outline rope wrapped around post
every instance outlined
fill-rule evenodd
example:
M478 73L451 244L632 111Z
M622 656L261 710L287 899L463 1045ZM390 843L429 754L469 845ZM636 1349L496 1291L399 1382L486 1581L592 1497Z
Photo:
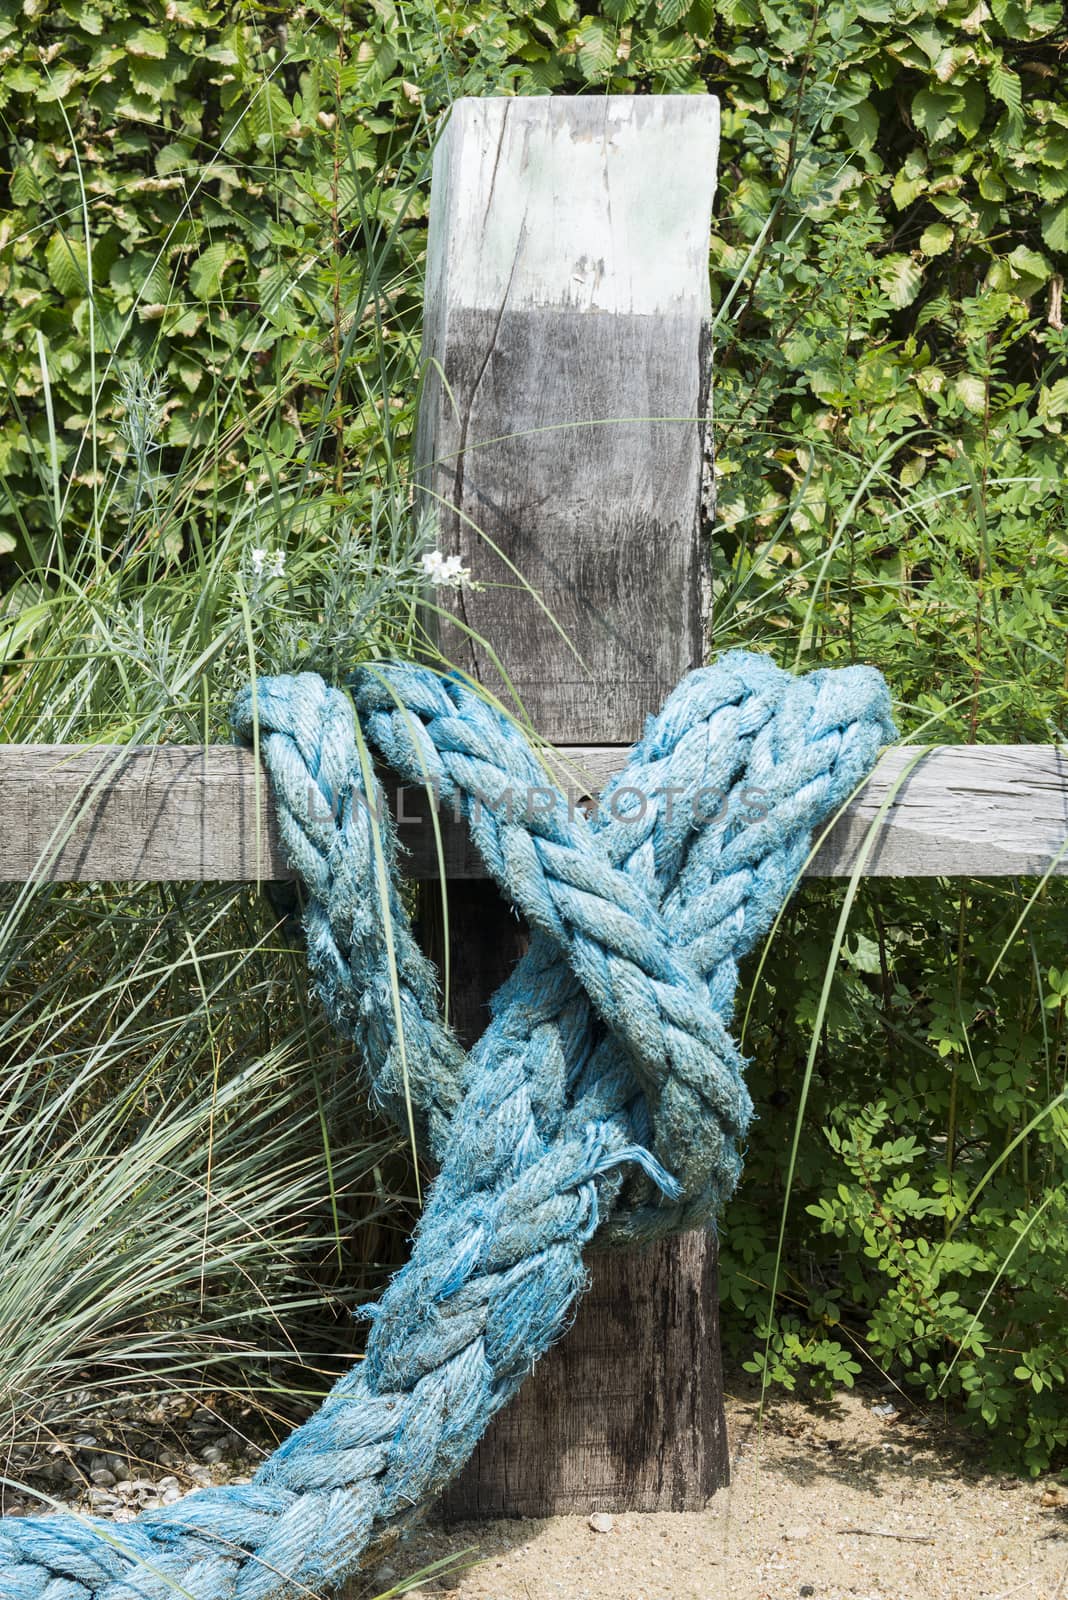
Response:
M237 699L232 719L239 738L251 740L255 714L287 851L310 891L304 922L312 980L334 1024L357 1043L376 1103L404 1123L411 1103L418 1133L440 1167L405 1264L374 1309L365 1360L337 1383L319 1410L265 1462L250 1484L203 1490L124 1525L60 1515L0 1521L0 1595L11 1600L309 1600L356 1571L365 1548L410 1519L460 1469L489 1421L566 1326L585 1279L583 1252L592 1241L629 1245L711 1222L737 1182L751 1109L740 1054L729 1033L739 961L768 929L801 872L815 828L842 805L895 735L886 683L872 668L821 669L798 679L759 655L733 651L680 682L589 820L559 795L550 809L502 802L546 785L544 766L515 725L461 681L401 662L360 668L346 693L309 674L261 680ZM531 924L531 948L493 1000L491 1025L468 1057L450 1035L439 1013L436 978L410 932L396 882L396 839L370 767L370 746L409 784L428 784L462 808L490 872Z

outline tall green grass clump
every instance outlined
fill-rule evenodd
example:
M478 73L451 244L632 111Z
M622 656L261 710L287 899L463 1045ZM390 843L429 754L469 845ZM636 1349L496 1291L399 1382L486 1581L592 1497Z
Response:
M305 959L288 935L285 902L233 884L6 885L0 898L0 1381L5 1446L36 1446L130 1395L166 1387L261 1411L270 1426L303 1409L355 1351L352 1314L395 1258L417 1186L394 1137L369 1116L356 1063L308 998ZM9 373L6 414L20 429L39 499L8 476L8 580L0 629L0 737L10 742L132 745L227 740L226 712L236 690L251 674L307 666L338 680L359 658L411 648L421 576L396 433L410 412L414 348L393 308L414 270L401 228L409 205L418 210L415 155L395 191L369 189L353 147L339 136L323 205L305 209L306 282L287 279L269 310L214 311L207 385L187 414L188 389L161 351L161 326L186 293L166 249L132 267L129 304L121 308L84 254L73 306L57 321L38 306L34 392ZM219 147L176 211L199 219ZM86 363L73 375L61 341L68 316ZM93 219L93 186L83 167L77 177L77 215ZM264 163L259 178L283 216L282 179ZM276 349L270 312L300 331ZM345 207L366 217L358 241L339 219ZM83 398L73 415L68 375ZM56 846L73 819L57 817Z

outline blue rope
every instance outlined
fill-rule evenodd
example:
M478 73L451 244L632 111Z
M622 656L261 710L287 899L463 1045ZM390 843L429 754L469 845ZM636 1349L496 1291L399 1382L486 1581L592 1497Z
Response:
M521 799L547 782L540 761L514 725L461 682L400 662L360 669L346 694L310 674L259 680L254 707L287 853L310 892L304 920L312 980L334 1024L358 1045L377 1104L404 1124L409 1098L421 1138L440 1166L406 1264L375 1307L366 1355L246 1485L203 1490L127 1524L64 1516L0 1521L0 1597L10 1600L305 1600L355 1572L366 1546L410 1519L463 1465L489 1421L565 1327L584 1282L583 1251L592 1239L634 1244L711 1221L736 1184L751 1105L729 1031L740 959L767 931L805 862L814 828L844 802L894 734L887 688L877 672L856 666L793 677L763 657L735 651L681 681L588 821L559 795L549 811ZM529 950L492 1002L492 1022L468 1057L440 1020L435 974L414 942L396 885L396 839L369 767L369 746L409 784L431 784L463 813L486 866L532 927ZM238 736L252 740L254 698L246 689L232 712Z

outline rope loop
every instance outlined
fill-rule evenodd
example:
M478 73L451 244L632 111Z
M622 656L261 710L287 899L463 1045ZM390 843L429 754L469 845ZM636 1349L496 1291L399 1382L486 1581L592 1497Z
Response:
M398 661L362 666L342 690L309 673L260 680L239 694L231 718L240 740L260 739L286 853L308 889L303 924L312 982L335 1026L355 1043L377 1106L406 1126L409 1114L439 1169L406 1263L372 1311L366 1356L246 1484L202 1491L124 1525L70 1517L0 1521L0 1595L18 1600L304 1600L354 1573L365 1547L406 1522L461 1468L491 1418L563 1330L586 1281L582 1254L590 1244L637 1244L711 1222L737 1183L752 1109L741 1055L729 1032L740 961L767 931L802 870L815 827L833 815L870 771L881 744L896 737L885 681L871 668L820 669L797 679L763 656L733 651L681 680L589 818L549 781L543 761L512 720L460 678ZM440 1016L436 975L416 944L398 886L398 837L369 753L462 814L489 873L531 926L530 948L492 1002L489 1028L466 1055Z

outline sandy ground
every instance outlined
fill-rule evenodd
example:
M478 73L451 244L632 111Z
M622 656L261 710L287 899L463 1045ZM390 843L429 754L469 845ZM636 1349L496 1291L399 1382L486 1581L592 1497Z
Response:
M406 1593L419 1600L683 1600L1068 1600L1068 1474L1035 1481L990 1474L974 1441L889 1391L846 1394L816 1405L772 1394L759 1431L757 1397L746 1376L733 1374L726 1385L733 1482L701 1513L518 1521L416 1529L372 1563L367 1582L350 1588L347 1600ZM123 1521L202 1485L246 1481L271 1443L251 1436L251 1423L177 1395L131 1396L108 1413L95 1413L91 1431L62 1437L47 1432L0 1464L15 1485L0 1489L0 1510L17 1515L41 1509L41 1494L76 1509ZM451 1569L413 1585L412 1576L452 1557Z
M736 1384L727 1406L733 1481L701 1514L616 1515L602 1532L580 1517L424 1528L408 1534L351 1600L388 1591L434 1600L448 1592L457 1600L793 1600L1039 1600L1068 1600L1068 1489L1053 1477L1034 1482L985 1473L974 1444L913 1410L882 1416L871 1406L889 1404L887 1396L847 1394L823 1405L772 1399L758 1435L756 1400ZM405 1583L413 1573L462 1551L465 1566L411 1588Z

